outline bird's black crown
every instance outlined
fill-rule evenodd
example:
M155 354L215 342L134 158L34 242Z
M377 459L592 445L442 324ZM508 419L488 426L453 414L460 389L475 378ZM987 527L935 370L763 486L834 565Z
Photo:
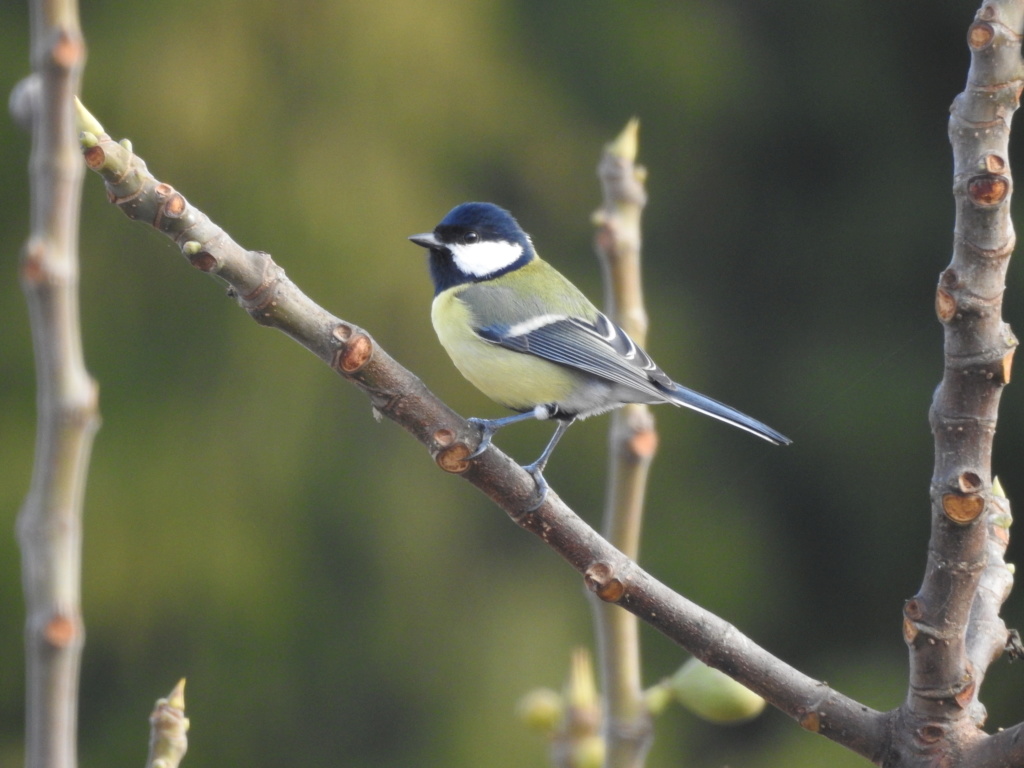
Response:
M459 205L452 209L437 226L434 231L439 240L446 243L467 242L466 238L475 236L480 239L491 241L506 241L522 245L525 249L531 249L529 239L510 212L494 204L478 202L467 202Z

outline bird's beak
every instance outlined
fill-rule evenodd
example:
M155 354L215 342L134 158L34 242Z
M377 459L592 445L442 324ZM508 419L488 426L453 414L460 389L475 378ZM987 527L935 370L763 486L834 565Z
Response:
M425 233L414 235L409 237L409 240L422 247L430 249L442 247L442 244L433 233Z

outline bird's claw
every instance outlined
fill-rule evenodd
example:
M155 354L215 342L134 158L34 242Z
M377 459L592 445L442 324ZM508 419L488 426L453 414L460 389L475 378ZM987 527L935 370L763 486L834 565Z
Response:
M526 471L533 477L536 484L537 494L535 501L524 511L529 513L535 511L541 507L545 501L549 492L549 486L542 473L554 445L570 422L560 426L554 437L539 459L533 463L522 467ZM490 420L470 417L467 421L481 430L481 437L476 449L465 458L469 461L481 455L490 447L494 434L503 426L528 416L524 415L502 419Z
M531 506L527 507L524 511L528 513L532 513L541 507L545 501L549 491L549 486L542 473L543 465L539 465L535 463L521 467L532 476L536 484L537 495L536 500Z
M481 431L481 438L476 449L465 458L468 460L473 459L481 455L490 447L493 437L497 430L493 424L493 420L474 418L466 419L469 423L479 427Z

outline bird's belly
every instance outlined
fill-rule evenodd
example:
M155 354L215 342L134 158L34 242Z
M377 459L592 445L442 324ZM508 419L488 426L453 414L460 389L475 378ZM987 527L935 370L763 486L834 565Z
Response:
M583 375L568 368L532 355L512 351L482 339L473 331L469 308L453 294L442 294L435 298L432 309L432 321L439 340L462 375L490 398L510 409L524 411L540 404L555 403L567 403L583 381Z

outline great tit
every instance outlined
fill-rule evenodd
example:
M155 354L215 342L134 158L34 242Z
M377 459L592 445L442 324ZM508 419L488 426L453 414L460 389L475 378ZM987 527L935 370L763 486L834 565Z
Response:
M537 255L531 240L508 211L489 203L469 202L454 207L432 232L410 236L410 241L429 250L429 267L435 290L431 318L439 340L460 372L487 396L519 414L497 419L469 419L483 431L473 459L487 449L497 429L531 418L558 420L553 436L537 460L523 468L535 478L541 505L549 490L542 473L558 441L574 421L632 403L669 403L690 408L750 432L774 444L790 444L790 440L779 432L733 408L673 382L626 333L598 310L570 281Z

